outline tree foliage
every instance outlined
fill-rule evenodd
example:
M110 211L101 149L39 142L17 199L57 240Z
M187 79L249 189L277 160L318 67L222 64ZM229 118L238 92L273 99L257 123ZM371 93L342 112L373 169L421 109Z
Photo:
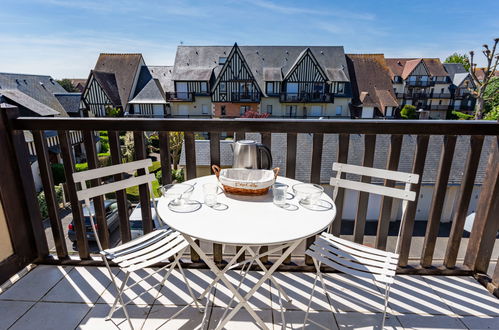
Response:
M487 120L498 120L499 122L499 105L496 105L496 106L485 114L484 119Z
M499 106L499 77L495 77L490 80L490 81L485 90L484 95L484 100L485 104L484 108L486 113L490 111Z
M175 170L177 170L180 159L184 137L184 133L182 132L170 132L169 139L170 154L171 156L173 168Z
M452 111L452 115L454 115L456 119L463 120L469 120L474 118L474 116L472 115L466 114L462 112L456 111Z
M417 119L418 117L417 113L416 112L416 108L415 106L406 104L402 109L400 112L400 116L404 119Z
M464 67L468 72L470 67L469 58L467 54L459 54L456 52L446 58L444 62L445 63L459 63L463 64Z
M68 92L79 92L73 84L70 79L64 79L60 80L55 80Z

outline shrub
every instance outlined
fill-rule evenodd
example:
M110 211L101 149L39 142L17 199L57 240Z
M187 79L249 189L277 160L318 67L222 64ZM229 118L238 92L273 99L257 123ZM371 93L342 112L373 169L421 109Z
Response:
M155 173L161 169L161 163L160 161L156 161L154 162L153 162L151 166L148 169L150 173Z
M100 137L105 136L107 137L108 135L108 131L99 131L99 136L102 136Z
M485 120L499 120L499 105L498 105L486 113L484 117Z
M469 115L458 111L452 111L452 115L453 115L457 118L455 119L464 120L469 120L474 118L474 116L473 115Z
M178 183L185 182L183 169L179 169L177 170L172 170L172 180ZM162 170L160 170L155 173L155 175L157 180L160 184L162 181Z
M76 165L75 163L75 168L76 172L84 171L88 170L88 163L77 163Z
M107 153L99 153L98 156L98 161L100 166L102 167L111 165L112 163L111 157L109 152Z
M100 136L101 149L101 153L104 153L109 152L109 138L106 136Z
M65 173L63 164L57 163L55 164L51 164L51 168L54 182L55 185L59 185L61 183L65 183L66 181L65 177Z
M42 218L42 219L46 219L49 216L47 204L45 196L44 191L42 191L37 194L37 198L40 211ZM55 190L57 203L59 204L63 202L63 190L61 186L57 185L53 187Z
M418 117L416 112L416 108L415 106L406 104L401 111L400 114L403 119L417 119Z

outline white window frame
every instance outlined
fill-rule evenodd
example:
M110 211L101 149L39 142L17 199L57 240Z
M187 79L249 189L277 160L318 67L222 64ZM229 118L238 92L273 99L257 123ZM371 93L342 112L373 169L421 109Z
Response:
M272 114L272 109L273 111L272 107L273 108L272 104L267 104L267 112L268 114Z

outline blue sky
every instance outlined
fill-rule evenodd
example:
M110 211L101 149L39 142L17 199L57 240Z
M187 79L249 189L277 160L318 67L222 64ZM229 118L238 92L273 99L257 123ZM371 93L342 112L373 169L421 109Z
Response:
M241 45L343 45L346 53L383 53L388 57L445 57L455 51L466 52L472 49L479 50L482 44L499 36L499 0L473 2L456 0L450 1L429 0L407 1L386 0L380 1L355 0L345 1L280 1L272 0L211 1L67 0L3 0L0 15L0 72L48 74L57 77L87 77L100 52L141 52L149 65L168 65L173 63L177 45L223 45L237 43Z

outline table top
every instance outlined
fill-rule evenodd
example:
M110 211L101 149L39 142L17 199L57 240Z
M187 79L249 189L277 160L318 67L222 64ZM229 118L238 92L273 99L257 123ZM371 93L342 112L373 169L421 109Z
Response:
M330 197L323 193L321 199L330 203L331 207L323 211L310 210L300 205L296 198L286 200L289 204L297 206L292 210L280 208L273 203L272 190L264 196L241 196L221 193L217 197L217 202L228 205L228 209L222 211L213 209L203 204L199 210L189 213L177 213L170 210L168 206L168 201L164 198L160 198L158 204L158 212L162 219L173 229L197 239L218 243L232 245L273 245L297 240L312 236L324 230L334 220L336 213L336 208ZM217 178L213 175L193 179L185 182L191 184L196 183L191 199L204 203L203 183L218 183ZM288 192L292 192L292 186L301 182L296 180L278 176L276 182L283 183L289 185Z

